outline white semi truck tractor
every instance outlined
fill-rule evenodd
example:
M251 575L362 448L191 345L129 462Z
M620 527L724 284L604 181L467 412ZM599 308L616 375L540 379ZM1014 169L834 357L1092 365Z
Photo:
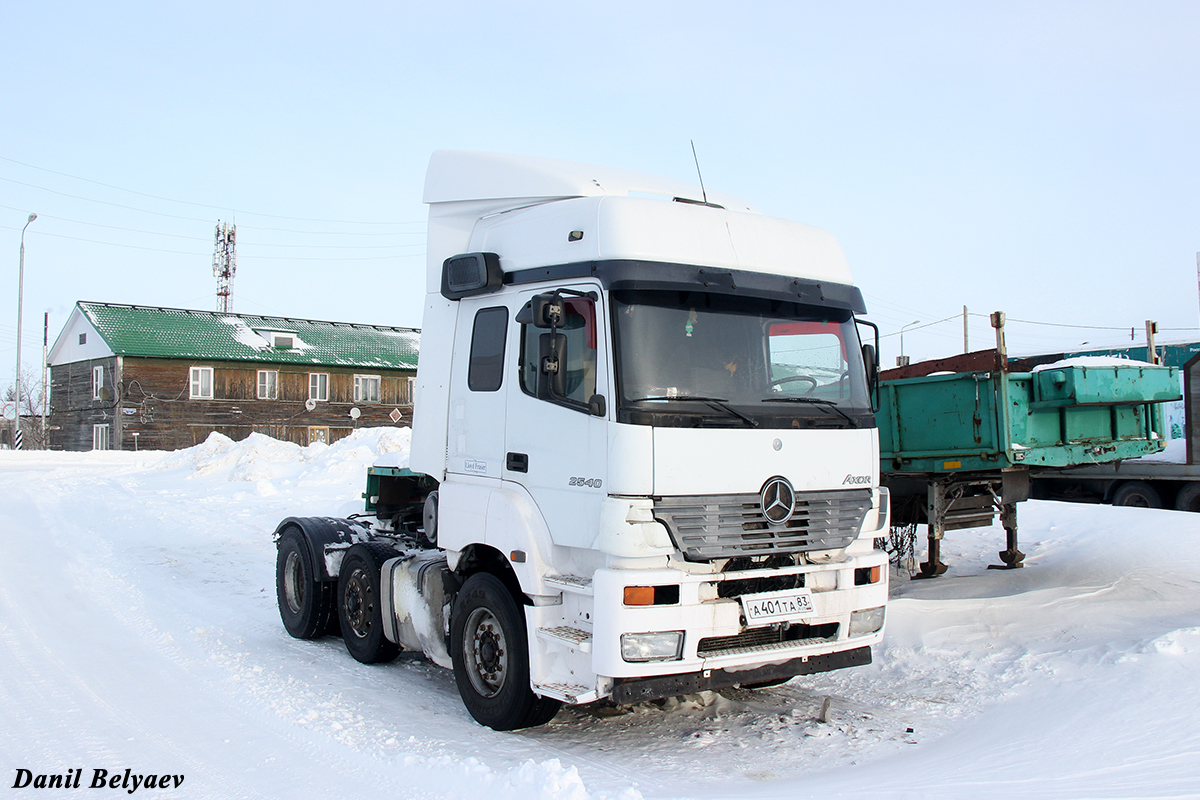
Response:
M865 307L837 241L821 229L762 215L743 201L682 182L554 160L439 150L431 157L423 198L429 205L427 282L410 451L369 468L365 513L350 519L288 517L276 529L278 600L284 625L293 636L309 639L339 631L354 658L376 664L412 649L453 670L465 708L482 725L506 731L548 722L562 704L631 703L707 690L774 685L800 675L866 664L883 634L888 586L887 557L873 545L889 526L888 494L879 484L879 446L873 410L878 331L858 318Z

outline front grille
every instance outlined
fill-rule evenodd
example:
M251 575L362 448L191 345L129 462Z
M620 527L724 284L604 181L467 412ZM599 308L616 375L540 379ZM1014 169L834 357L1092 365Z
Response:
M697 650L698 656L707 657L784 649L812 643L822 643L836 640L838 633L838 622L818 625L795 624L783 628L777 627L751 629L733 636L701 638Z
M676 546L688 561L704 561L741 556L760 556L781 553L842 549L856 537L871 503L871 489L797 493L792 517L782 526L771 525L762 513L761 498L757 494L698 497L676 496L654 500L654 517L666 526Z

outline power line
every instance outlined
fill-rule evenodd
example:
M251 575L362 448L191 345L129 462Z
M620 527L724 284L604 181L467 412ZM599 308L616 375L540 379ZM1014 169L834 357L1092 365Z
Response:
M293 217L233 209L222 206L218 206L164 197L57 171L23 162L0 155L1 160L32 169L144 197L161 201L210 209L237 214L247 214L281 220L305 222L320 222L338 224L379 225L409 224L413 223L377 222ZM5 180L32 188L53 192L54 190L5 178ZM89 200L87 198L65 195L77 199Z
M137 245L95 240L63 234L50 233L45 231L39 231L38 236L57 238L102 245L127 248L160 253L207 257L207 253L188 251L177 251ZM384 260L391 259L408 258L425 255L421 253L397 253L399 254L372 256L353 256L341 258L292 256L254 256L254 260L320 261L336 262L345 261ZM0 225L0 228L11 230L20 230L19 227ZM406 247L415 245L398 245L395 247ZM283 247L288 245L261 245Z
M297 244L279 244L264 242L249 242L244 245L254 247L324 249L387 249L423 247L425 242L412 242L400 244L374 245L319 245ZM79 220L47 214L39 214L39 218L52 219L68 223L155 236L159 236L197 241L207 241L207 238L188 235L138 229ZM17 211L23 211L23 209L0 204L0 208ZM52 235L40 230L38 235ZM365 234L389 236L397 234ZM251 227L250 230L264 230Z

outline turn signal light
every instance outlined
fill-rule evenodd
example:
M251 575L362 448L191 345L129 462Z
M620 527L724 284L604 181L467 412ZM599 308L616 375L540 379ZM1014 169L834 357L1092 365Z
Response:
M680 588L677 584L667 586L628 586L624 588L624 606L675 605L680 602Z
M855 569L855 585L866 585L878 583L881 578L881 566L874 566Z
M624 605L654 605L654 587L646 586L628 586L624 588Z

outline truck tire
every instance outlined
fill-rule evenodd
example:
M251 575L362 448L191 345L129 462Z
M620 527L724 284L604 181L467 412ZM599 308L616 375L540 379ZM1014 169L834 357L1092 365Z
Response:
M1200 512L1200 482L1192 482L1184 485L1180 490L1176 498L1175 506L1176 510L1194 512Z
M400 647L384 637L380 585L382 563L398 554L391 548L380 543L360 543L349 548L343 558L339 574L337 604L342 636L348 651L357 661L368 664L383 663L394 660L400 651Z
M311 551L299 528L293 526L285 530L279 541L277 557L277 600L281 618L285 628L290 635L299 639L315 639L330 633L336 626L335 602L334 598L336 585L333 581L319 581Z
M1123 506L1147 508L1162 508L1161 497L1155 488L1148 483L1140 481L1131 481L1120 486L1113 495L1111 504L1115 506Z
M542 725L554 717L560 706L559 701L537 695L531 689L526 625L522 609L502 581L491 574L480 572L468 578L456 596L451 617L451 653L456 683L466 709L477 722L498 731L506 731Z

